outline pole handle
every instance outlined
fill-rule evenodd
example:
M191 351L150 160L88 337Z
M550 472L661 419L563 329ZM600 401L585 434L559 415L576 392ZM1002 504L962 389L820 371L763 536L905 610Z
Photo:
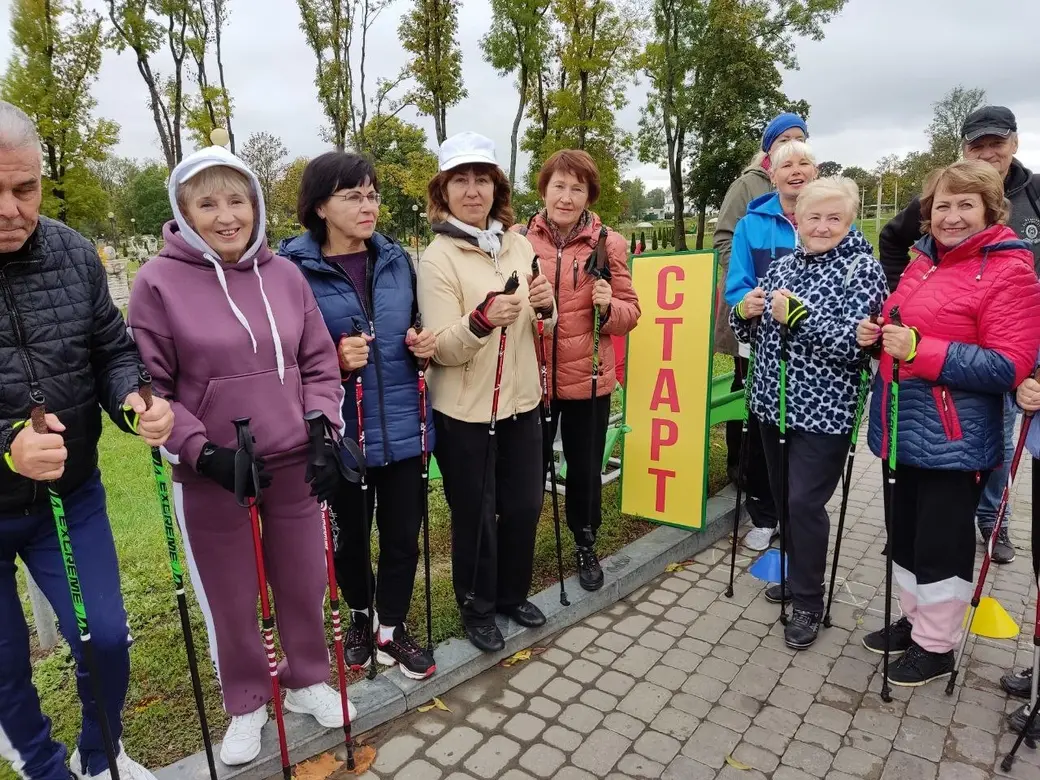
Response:
M236 502L243 507L259 504L260 498L260 481L254 458L253 438L249 428L250 417L240 417L233 420L236 433L237 447L235 458L235 492ZM250 480L253 485L253 494L251 498L247 496Z
M519 289L519 280L517 272L514 270L506 282L503 293L507 295L512 295Z
M37 387L32 387L29 394L31 406L30 419L33 430L38 434L47 434L49 431L45 418L46 414L46 407L45 398L42 391Z
M313 455L313 465L318 468L323 468L326 464L324 441L325 437L324 414L316 409L305 414L304 418L308 427L308 433Z
M150 410L153 404L152 378L149 372L141 365L138 370L140 384L138 392L146 406L146 410Z

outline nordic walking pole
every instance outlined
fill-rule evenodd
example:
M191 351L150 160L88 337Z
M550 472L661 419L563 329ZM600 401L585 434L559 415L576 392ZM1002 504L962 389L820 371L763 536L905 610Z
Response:
M259 504L261 500L260 479L254 456L252 435L249 428L250 417L233 419L237 442L235 465L236 501L242 507L248 508L250 517L259 590L264 645L269 667L283 776L284 780L291 780L292 776L287 744L282 700L278 675L274 636L275 621L268 592ZM253 496L246 495L251 484L253 491Z
M352 733L344 653L344 645L339 604L339 596L335 570L334 539L332 531L331 512L327 502L320 502L323 527L323 539L325 547L329 589L330 606L337 666L337 670L343 720L344 740L347 757L347 770L356 769L355 749ZM319 468L325 465L323 448L327 430L325 416L319 411L311 411L304 416L308 426L312 450L315 454L314 466ZM366 468L359 451L351 442L344 441L358 465L359 475Z
M112 733L105 705L99 670L92 642L83 594L62 499L54 482L48 481L44 483L47 490L73 607L84 661L91 687L91 694L95 702L106 757L112 780L119 780L116 745ZM34 432L44 435L50 432L45 418L46 412L45 398L41 389L35 385L30 388L31 422Z
M822 624L829 629L832 625L830 615L834 595L836 578L852 477L854 461L862 418L870 382L870 355L862 351L859 363L860 379L851 435L851 443L847 458L846 468L843 477L841 505L830 579L826 608Z
M365 573L367 596L369 635L369 656L367 672L368 679L374 680L376 676L375 621L374 594L371 552L371 521L369 512L367 469L363 467L360 471L360 482L362 510L362 520L366 529L364 549ZM364 427L364 414L363 405L364 393L362 372L358 371L355 383L355 401L358 437L358 444L361 456L359 463L364 462L366 457L366 441ZM363 331L355 324L351 337L362 335Z
M423 502L422 521L424 544L425 604L426 610L427 652L433 654L432 623L431 566L429 523L429 456L427 448L428 437L426 372L429 365L429 359L418 362L418 382L422 485ZM422 321L421 314L417 312L414 325L417 334L422 333Z
M1035 621L1034 636L1033 674L1029 707L1029 713L1017 738L1011 750L1004 758L1001 765L1004 772L1010 772L1014 762L1017 752L1024 740L1031 747L1035 747L1035 743L1030 735L1040 709L1040 696L1038 696L1038 679L1040 679L1040 592L1038 592ZM1027 429L1030 419L1023 421L1023 429Z
M789 358L789 340L790 332L787 324L781 324L780 329L780 366L779 399L779 437L780 459L778 514L780 538L780 621L782 625L787 626L786 592L787 569L786 565L787 535L789 519L788 504L788 461L789 455L787 439L786 408L787 376L787 365Z
M596 407L598 391L598 377L600 366L601 314L594 303L592 307L593 336L591 367L590 415L593 423L589 430L595 430L597 424ZM606 246L607 226L601 226L595 251L588 259L586 270L594 281L611 281L611 274ZM595 480L601 480L601 469L596 465L601 463L603 453L599 453L598 459L595 449L595 436L589 436L589 464L594 470ZM592 535L592 518L599 507L593 502L589 502L589 515L586 528Z
M725 594L727 598L732 598L734 594L735 563L741 511L742 488L746 475L749 456L748 438L749 430L751 387L753 380L755 347L760 319L756 318L751 321L750 330L748 368L744 382L744 402L736 487L733 532L731 543L731 559L729 583Z
M886 513L886 532L887 536L884 623L884 646L881 697L885 703L892 702L890 683L888 677L890 661L890 641L892 613L891 605L893 569L893 534L895 526L898 440L898 420L900 360L893 359L889 406L888 464L887 486L889 491L888 511ZM894 306L889 313L889 321L898 326L903 327L898 306Z
M471 587L468 593L464 596L463 603L465 607L471 606L476 597L476 589L478 584L479 566L479 557L481 549L484 525L483 510L483 504L486 493L487 481L487 473L490 463L491 453L495 440L498 407L505 354L507 333L507 327L501 327L500 332L499 345L493 393L491 415L489 425L489 437L485 454L481 493L481 515L478 522ZM510 295L516 292L519 286L518 274L514 271L507 280L502 294Z
M992 552L1005 519L1011 491L1025 447L1025 443L1033 413L1026 411L1012 460L1008 477L1004 486L993 529L991 533L970 604L966 625L961 638L955 660L954 668L945 690L947 695L952 695L973 621L981 599L982 593L992 560ZM1035 694L1030 698L1035 699L1036 679L1034 675L1033 688ZM945 389L942 396L944 405L946 402Z
M183 570L179 558L164 465L159 447L151 447L151 461L163 520L169 560L184 639L191 681L211 780L217 780L213 748L205 709L205 705L185 591ZM139 370L140 387L139 393L147 408L151 409L153 398L150 375L142 366Z
M546 363L544 324L542 315L538 312L536 322L538 342L537 355L541 382L543 413L542 425L544 445L546 450L548 470L550 475L551 497L553 511L558 573L560 588L560 604L567 607L570 603L565 588L562 555L561 525L559 507L557 478L550 437L552 415L551 410ZM540 273L539 257L535 256L532 261L532 278L536 278Z

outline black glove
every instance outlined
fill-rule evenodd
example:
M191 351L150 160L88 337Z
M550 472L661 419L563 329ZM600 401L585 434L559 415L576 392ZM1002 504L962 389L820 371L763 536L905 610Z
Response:
M198 473L209 478L231 493L235 493L235 470L236 450L219 446L207 441L203 447L196 465ZM262 458L254 457L254 461L258 473L261 490L266 489L271 483L272 479L270 474L264 470L264 462ZM247 480L246 497L255 497L255 488L251 480Z
M331 440L323 440L319 452L312 446L305 473L305 481L311 485L311 495L316 497L319 502L331 503L339 491L341 482L345 477L344 469L340 455L339 449Z

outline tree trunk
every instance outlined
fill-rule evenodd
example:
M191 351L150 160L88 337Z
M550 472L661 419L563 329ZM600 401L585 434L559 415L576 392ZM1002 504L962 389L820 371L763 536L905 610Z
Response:
M529 75L527 65L521 65L519 78L520 96L518 107L513 123L510 144L509 183L515 190L516 174L516 167L519 131L527 101Z
M699 250L703 249L707 204L706 200L702 200L698 207L698 222L696 238L696 249Z
M675 244L676 251L687 251L687 247L684 217L684 197L682 173L682 155L684 151L685 128L680 126L673 137L666 119L666 128L668 139L668 166L670 187L674 212L673 216Z
M215 0L214 4L215 16L215 36L216 56L218 71L228 135L232 154L236 153L235 137L232 128L231 106L225 78L225 74L222 57L223 0Z

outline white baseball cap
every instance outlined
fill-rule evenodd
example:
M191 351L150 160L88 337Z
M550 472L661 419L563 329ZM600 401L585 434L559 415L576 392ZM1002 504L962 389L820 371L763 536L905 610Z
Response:
M491 139L471 131L466 131L454 135L446 139L441 145L439 151L439 170L443 172L467 164L486 164L498 166L494 143Z

